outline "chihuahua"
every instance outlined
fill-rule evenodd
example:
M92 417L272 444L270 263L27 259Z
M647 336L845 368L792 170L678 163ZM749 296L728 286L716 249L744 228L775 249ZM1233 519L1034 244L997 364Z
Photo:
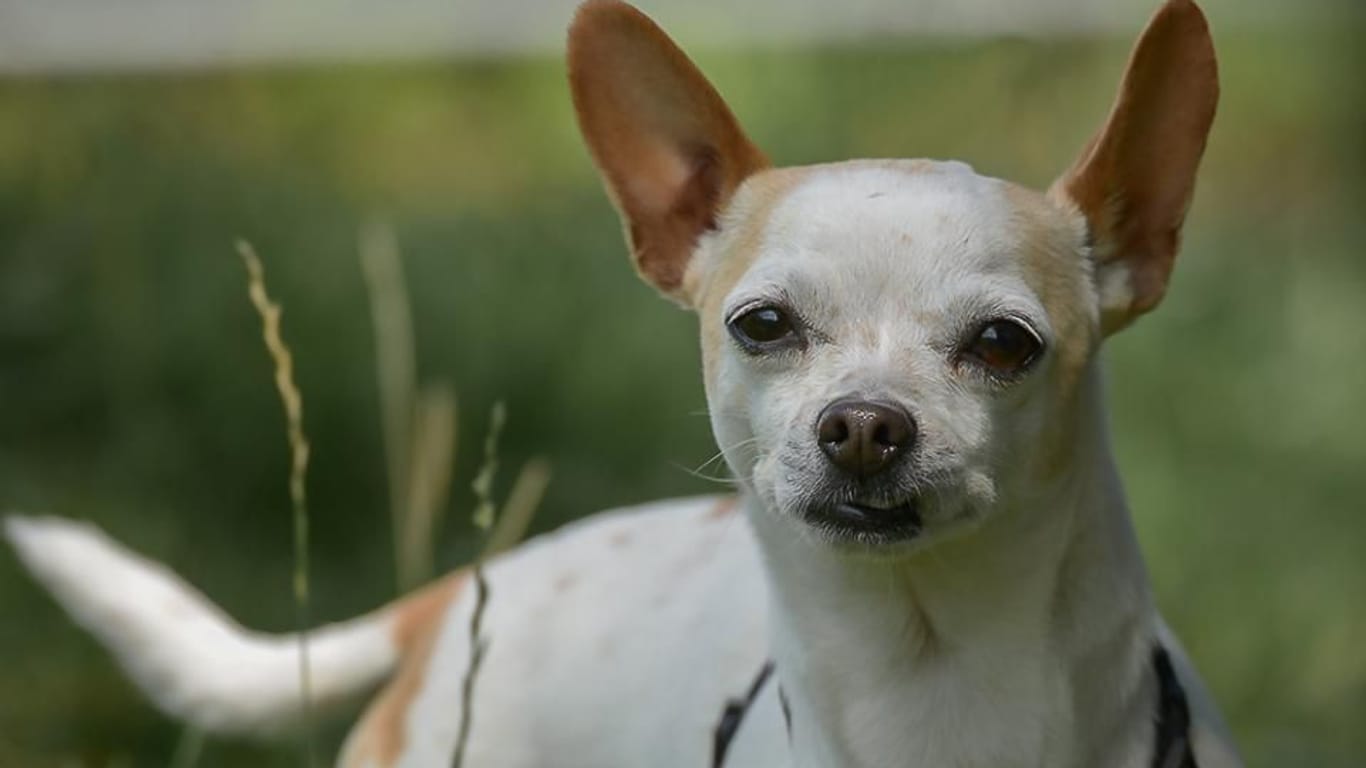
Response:
M622 217L634 265L647 284L698 313L710 423L741 491L737 498L674 500L600 515L533 540L488 564L483 662L467 693L475 588L467 568L367 616L309 632L310 700L318 709L385 682L342 748L340 766L449 766L467 718L464 766L503 768L897 768L1223 768L1241 763L1212 702L1155 608L1108 441L1098 351L1104 340L1159 304L1168 282L1219 92L1215 54L1203 14L1191 0L1167 0L1138 40L1109 117L1075 163L1044 193L978 174L961 162L867 160L775 169L697 68L648 17L618 0L592 0L580 8L569 32L568 69L575 110L589 150ZM182 581L81 523L12 516L6 532L25 563L80 623L100 637L159 708L211 732L278 735L299 724L298 638L247 633Z

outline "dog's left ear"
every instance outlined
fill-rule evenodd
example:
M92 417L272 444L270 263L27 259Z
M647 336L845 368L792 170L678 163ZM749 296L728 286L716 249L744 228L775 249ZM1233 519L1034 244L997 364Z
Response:
M1051 193L1072 201L1087 218L1093 242L1097 288L1100 296L1102 330L1107 336L1156 306L1163 296L1179 246L1181 228L1192 197L1196 173L1215 111L1219 89L1216 59L1205 16L1191 0L1168 0L1152 19L1134 49L1115 104L1105 125L1088 145L1075 165L1054 184Z
M568 57L570 86L581 130L622 218L636 268L644 279L666 295L686 305L691 299L684 281L687 266L700 236L715 225L716 217L744 178L767 165L766 158L745 136L734 116L708 81L657 25L635 8L615 0L590 0L579 9L569 32Z

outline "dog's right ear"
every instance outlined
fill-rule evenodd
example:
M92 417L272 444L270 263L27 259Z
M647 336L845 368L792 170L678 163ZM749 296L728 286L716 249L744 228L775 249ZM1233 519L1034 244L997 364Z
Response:
M716 217L744 178L768 165L765 156L747 138L723 100L683 52L643 13L617 0L591 0L580 7L569 32L568 63L570 85L581 131L623 220L634 263L642 277L666 295L687 305L691 301L683 278L699 237L716 224Z

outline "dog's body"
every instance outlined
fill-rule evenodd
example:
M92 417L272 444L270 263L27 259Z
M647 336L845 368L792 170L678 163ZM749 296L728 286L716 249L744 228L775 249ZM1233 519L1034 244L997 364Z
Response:
M725 703L754 691L724 752L727 767L1019 766L1132 768L1239 765L1235 751L1192 669L1156 614L1109 448L1096 350L1101 340L1156 304L1165 287L1218 89L1205 20L1189 1L1171 0L1143 35L1107 126L1047 196L979 175L960 163L865 161L773 171L708 84L653 24L628 6L601 1L584 6L570 35L570 74L582 129L626 223L638 270L655 287L699 312L712 427L743 492L738 499L683 500L604 516L535 540L490 565L486 657L474 689L467 766L707 767ZM77 618L108 643L161 708L215 730L251 732L284 728L298 707L290 643L245 635L187 587L89 530L57 521L12 520L8 531L26 561ZM312 636L314 689L325 704L394 673L347 741L343 766L449 765L461 722L474 592L464 571L375 614ZM1154 653L1173 659L1175 680L1165 679Z

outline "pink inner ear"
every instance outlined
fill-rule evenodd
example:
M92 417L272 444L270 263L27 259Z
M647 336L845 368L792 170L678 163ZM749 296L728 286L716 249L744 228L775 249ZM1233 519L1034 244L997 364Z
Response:
M694 168L685 155L675 151L668 151L661 148L653 148L641 154L637 168L623 180L621 193L640 207L642 213L664 214L674 209L678 200L694 173Z
M668 154L662 165L664 169L645 189L651 200L648 209L636 210L623 205L627 213L628 233L640 272L661 290L674 292L681 288L689 259L702 233L713 228L722 199L723 170L714 150L703 146ZM638 203L645 204L643 197Z
M684 150L682 157L686 158L687 176L673 202L670 214L687 222L697 235L714 227L721 202L721 186L723 182L723 171L718 153L713 147L695 146Z

